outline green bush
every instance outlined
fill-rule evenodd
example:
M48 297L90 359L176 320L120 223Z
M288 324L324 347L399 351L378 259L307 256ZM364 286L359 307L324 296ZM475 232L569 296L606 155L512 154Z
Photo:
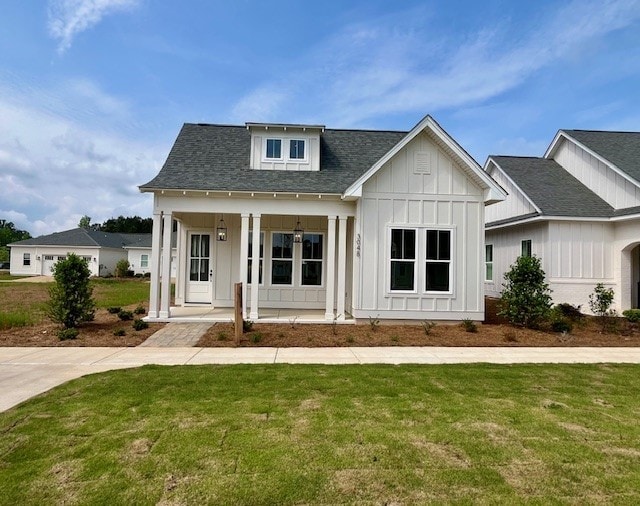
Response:
M568 333L572 331L573 327L571 321L565 318L561 318L551 321L551 327L554 332L560 332L558 333L566 332Z
M551 305L551 299L549 287L545 280L545 275L539 258L535 256L520 256L505 275L504 288L499 305L500 309L497 315L504 316L511 324L532 328L536 328L547 319Z
M73 328L72 327L68 328L58 329L57 334L60 340L69 340L77 338L79 332L77 328Z
M594 315L599 319L603 331L613 323L612 319L617 316L616 310L611 308L614 297L614 290L610 288L606 289L602 283L598 283L594 289L593 293L589 295L589 306Z
M249 320L243 320L242 324L243 326L243 333L246 333L251 331L253 327L253 321Z
M140 319L135 319L133 322L133 328L137 331L139 331L145 329L149 327L149 325L147 322Z
M119 310L118 315L119 319L123 321L128 321L133 319L133 313L132 311L124 310Z
M570 321L575 322L584 319L584 315L580 311L581 305L575 306L568 303L561 303L554 306L554 310L556 310L564 317L569 319Z
M477 326L475 322L473 320L469 319L463 319L461 323L461 325L464 329L466 332L475 333L477 332Z
M228 338L228 334L224 331L219 331L217 335L217 340L220 341L226 341Z
M134 314L139 315L144 314L146 313L146 309L143 306L139 305L134 310Z
M108 313L113 314L118 314L122 309L121 307L117 306L113 306L107 308Z
M117 262L115 269L115 276L120 278L121 277L127 277L128 275L130 265L127 259L122 259Z
M66 259L58 261L53 268L54 283L49 288L50 299L46 308L46 314L53 321L61 324L67 329L77 327L80 323L93 320L95 312L95 302L92 297L92 289L89 282L91 274L85 260L71 252Z
M126 333L124 329L122 328L121 328L114 330L113 333L114 336L119 336L117 337L125 336Z
M251 342L255 344L259 343L262 339L263 337L262 333L258 332L255 332L251 334L250 338Z
M623 315L629 322L636 323L640 322L640 309L630 309L623 311Z

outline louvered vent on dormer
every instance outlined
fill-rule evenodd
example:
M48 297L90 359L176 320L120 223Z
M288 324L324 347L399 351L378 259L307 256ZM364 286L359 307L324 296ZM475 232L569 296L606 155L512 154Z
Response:
M420 174L431 174L431 153L427 151L415 152L414 168L414 172Z

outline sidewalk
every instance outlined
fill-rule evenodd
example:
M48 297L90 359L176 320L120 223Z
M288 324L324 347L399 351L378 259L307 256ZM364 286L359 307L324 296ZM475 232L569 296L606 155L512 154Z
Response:
M589 348L567 347L545 348L505 347L345 347L315 348L234 348L153 347L107 348L57 347L46 348L9 347L0 349L0 412L5 410L31 397L72 379L85 375L109 370L141 366L147 364L175 365L212 364L267 364L278 363L301 364L422 364L486 363L506 364L519 363L631 363L640 364L640 348Z

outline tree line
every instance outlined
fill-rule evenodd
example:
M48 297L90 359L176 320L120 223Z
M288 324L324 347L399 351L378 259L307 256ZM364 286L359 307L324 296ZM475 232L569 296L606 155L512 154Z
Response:
M100 224L91 224L91 217L85 215L79 221L78 226L81 228L113 233L152 233L153 218L143 218L139 216L128 217L120 216L116 218L111 218Z

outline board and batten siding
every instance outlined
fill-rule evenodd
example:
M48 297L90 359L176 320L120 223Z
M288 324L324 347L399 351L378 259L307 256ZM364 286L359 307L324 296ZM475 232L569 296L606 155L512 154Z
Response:
M640 188L612 170L609 166L572 142L564 139L561 143L553 156L554 160L591 190L616 209L631 207L640 205Z
M357 290L357 296L354 301L354 315L358 318L374 317L385 318L451 320L465 318L484 319L484 303L482 289L484 203L482 190L468 178L461 168L423 132L411 141L364 184L356 231L356 242L360 241ZM452 230L452 245L451 293L424 293L424 247L425 236L422 230L431 228ZM393 293L389 291L390 247L390 228L415 228L420 230L416 237L417 253L417 284L415 293Z
M531 240L531 245L532 254L540 258L545 273L549 272L548 255L546 249L548 231L546 222L485 231L485 244L493 246L493 280L484 282L486 296L498 297L503 290L504 274L510 269L522 252L522 241Z
M497 169L492 165L492 170L487 171L493 178L509 194L506 200L488 206L485 211L485 222L489 223L514 217L528 215L537 211L534 207L505 175L502 171Z

